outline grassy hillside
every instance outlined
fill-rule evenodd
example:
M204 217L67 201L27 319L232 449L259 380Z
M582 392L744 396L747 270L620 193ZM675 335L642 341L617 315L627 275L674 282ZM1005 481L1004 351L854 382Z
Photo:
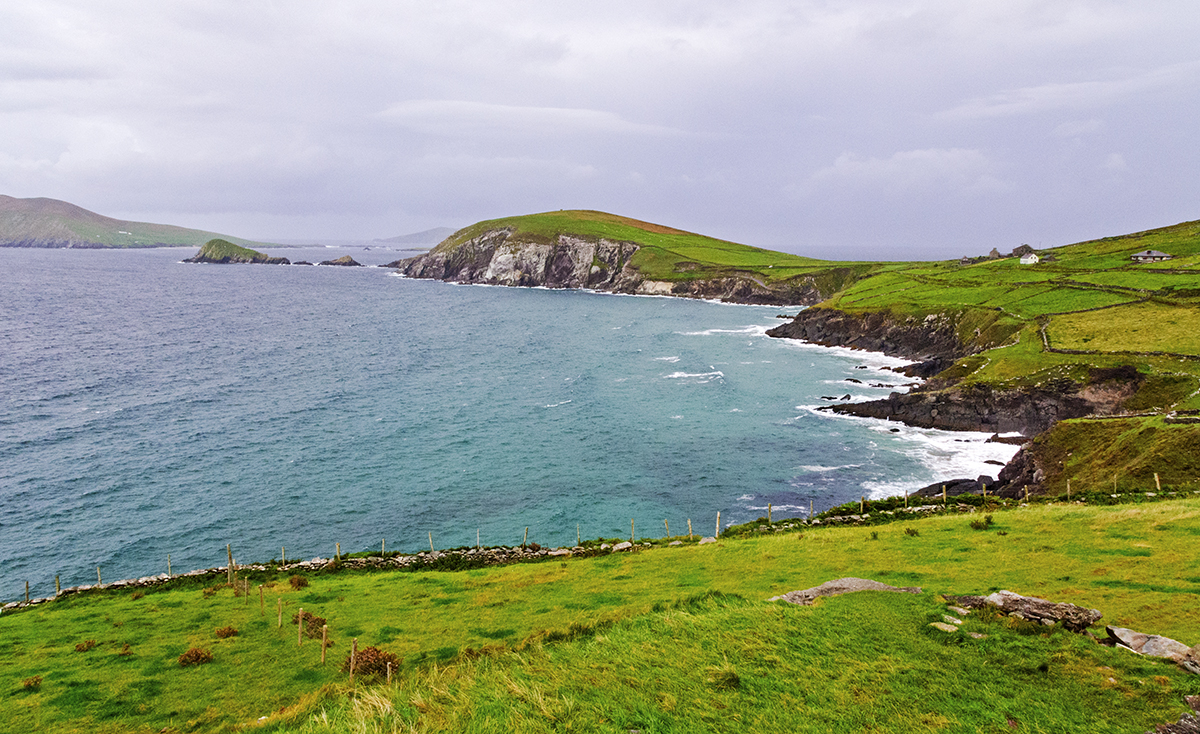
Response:
M848 282L880 267L871 263L825 261L743 245L603 212L580 210L567 210L482 221L458 231L435 248L434 252L450 250L487 231L508 228L514 229L513 242L552 243L561 235L592 239L635 242L642 246L631 262L646 279L672 281L719 277L735 273L750 273L767 283L775 283L806 275L822 274Z
M120 220L104 216L63 201L45 198L20 199L0 194L0 246L67 248L127 248L169 246L200 246L208 240L219 237L244 245L264 244L209 232L168 225Z
M973 530L968 523L979 515L952 515L868 528L814 528L669 548L663 539L641 552L451 572L323 572L296 589L281 572L254 575L251 596L239 596L219 579L183 581L143 592L111 591L63 599L0 619L0 718L11 730L72 732L215 731L244 726L269 731L655 731L740 730L819 731L1009 731L1008 718L1030 731L1141 731L1179 716L1182 695L1200 693L1200 679L1169 664L1094 645L1070 633L971 616L965 629L990 636L982 641L929 629L947 611L938 593L983 593L1000 588L1098 608L1107 622L1200 644L1200 498L1111 507L1051 504L998 513L990 530ZM924 596L859 594L800 609L763 601L769 596L851 575L924 588ZM339 668L353 638L403 658L393 686L359 678L353 694ZM292 617L299 609L326 618L333 645L323 666L319 639L298 640ZM193 646L211 651L213 663L181 668L176 658ZM221 640L215 630L233 626L239 634Z

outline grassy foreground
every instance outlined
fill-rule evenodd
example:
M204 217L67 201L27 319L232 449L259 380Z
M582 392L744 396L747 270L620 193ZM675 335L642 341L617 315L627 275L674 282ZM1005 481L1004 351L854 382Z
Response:
M1105 622L1200 644L1200 499L1111 507L1050 504L997 513L989 530L973 530L968 514L871 527L814 529L639 552L454 572L319 572L298 590L282 575L262 574L245 598L212 578L140 592L109 592L63 599L0 619L0 730L81 732L262 730L267 731L677 731L766 729L796 731L1001 731L1036 731L1139 731L1179 717L1183 695L1200 693L1200 680L1169 664L1094 645L1078 635L969 617L964 629L989 635L981 641L928 628L946 612L938 593L983 593L1000 588L1101 609ZM763 600L844 575L924 587L923 596L856 594L801 609ZM394 683L357 680L353 689L339 669L353 638L403 657ZM299 647L292 616L299 608L326 618L333 643L323 666L319 640L306 638ZM211 651L213 663L181 668L176 659L193 646ZM219 640L216 629L233 626L239 634Z

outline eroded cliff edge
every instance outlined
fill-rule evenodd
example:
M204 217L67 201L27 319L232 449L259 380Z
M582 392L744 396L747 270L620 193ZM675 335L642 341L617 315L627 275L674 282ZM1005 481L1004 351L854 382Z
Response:
M822 409L841 414L891 420L918 427L999 434L1020 433L1022 448L989 486L989 491L1005 496L1018 496L1028 488L1033 493L1045 491L1044 480L1059 467L1049 465L1048 453L1040 449L1037 439L1065 419L1118 415L1142 385L1143 377L1133 366L1091 369L1084 380L1053 379L1010 387L966 380L955 362L993 347L1006 335L963 323L963 313L930 314L923 317L894 315L886 310L855 314L828 308L811 308L800 313L790 321L767 332L772 337L800 339L825 346L841 346L881 352L915 361L904 372L932 379L907 393L892 393L883 400L829 405Z
M737 303L773 305L809 305L824 299L853 275L852 271L801 275L790 279L770 282L756 273L732 269L716 272L707 264L684 262L676 264L672 279L646 277L633 260L642 246L635 242L559 234L548 241L528 241L517 237L513 227L491 229L451 247L439 247L425 254L387 264L407 276L461 283L558 288L577 288L626 294L659 295L711 299Z

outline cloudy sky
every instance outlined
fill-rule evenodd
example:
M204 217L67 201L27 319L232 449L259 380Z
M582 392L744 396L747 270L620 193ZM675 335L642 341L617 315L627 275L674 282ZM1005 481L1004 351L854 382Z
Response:
M0 8L0 194L57 197L112 216L198 227L256 239L374 238L510 215L565 208L601 209L764 247L834 258L946 258L1029 244L1048 246L1200 218L1200 13L1194 0L888 0L527 2L236 0L7 0Z

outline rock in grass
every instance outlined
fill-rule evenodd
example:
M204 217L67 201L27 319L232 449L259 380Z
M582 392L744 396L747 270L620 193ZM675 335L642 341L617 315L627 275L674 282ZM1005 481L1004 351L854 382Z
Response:
M710 537L705 537L700 540L699 544L715 543L717 538L709 536Z
M617 552L621 551L626 550L632 547L632 543L627 541L616 544L612 548L612 552Z
M948 633L954 633L959 631L957 626L943 622L932 622L929 626Z
M1189 650L1189 652L1178 663L1181 667L1191 673L1200 675L1200 645L1197 645Z
M1182 664L1196 649L1172 639L1157 635L1149 635L1125 628L1109 626L1106 630L1112 643L1141 654L1168 659Z
M922 593L920 587L895 587L872 580L847 577L826 582L818 586L803 590L789 592L780 596L772 597L767 601L774 601L779 600L801 605L811 605L817 598L825 596L832 596L861 591L884 591L908 593Z
M1101 619L1103 615L1100 611L1081 607L1067 603L1057 603L1034 597L1026 597L1007 590L1003 590L985 597L972 596L946 597L959 606L978 609L992 606L1009 615L1032 621L1051 625L1060 621L1066 628L1076 632L1081 632Z

